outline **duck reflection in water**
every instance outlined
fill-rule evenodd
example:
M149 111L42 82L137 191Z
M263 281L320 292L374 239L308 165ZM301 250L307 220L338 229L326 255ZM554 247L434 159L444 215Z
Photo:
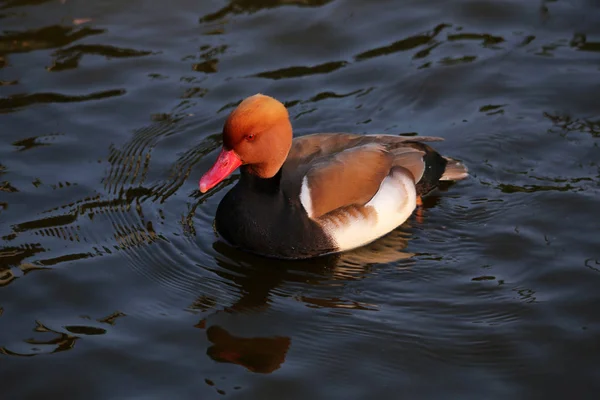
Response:
M269 306L273 290L288 283L317 286L342 285L346 282L367 278L372 270L379 264L393 263L402 268L409 268L414 262L412 258L414 254L402 251L408 246L409 234L398 229L367 246L349 252L335 254L309 260L285 261L256 256L236 249L220 241L213 243L219 268L211 270L228 281L235 283L242 294L235 303L213 314L224 313L233 314L265 311ZM284 362L293 338L282 336L258 337L241 337L229 332L221 326L213 325L206 330L207 339L213 344L206 350L209 357L218 362L237 364L257 373L271 373L279 369ZM337 297L320 298L313 296L302 296L297 299L311 307L378 310L376 305L370 305ZM208 323L206 317L195 326L204 329ZM204 298L199 298L194 308L199 308L198 304L210 303Z
M270 373L280 368L285 359L286 354L290 346L291 340L289 337L265 337L245 338L232 335L223 328L219 326L211 326L206 332L208 340L214 344L206 350L209 357L218 362L225 362L237 364L242 366L253 372L260 373Z

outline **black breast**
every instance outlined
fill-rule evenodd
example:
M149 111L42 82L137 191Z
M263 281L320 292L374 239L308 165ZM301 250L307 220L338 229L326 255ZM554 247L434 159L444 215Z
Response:
M271 257L294 259L312 257L335 251L335 246L320 227L306 215L298 197L284 192L280 186L281 173L270 179L260 179L243 171L240 181L228 192L219 205L216 214L216 227L219 234L229 243L244 250Z

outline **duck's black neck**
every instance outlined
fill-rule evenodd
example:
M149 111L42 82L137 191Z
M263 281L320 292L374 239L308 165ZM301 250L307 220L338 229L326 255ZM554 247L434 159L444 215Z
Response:
M273 194L279 191L281 180L282 170L280 169L273 177L269 178L263 178L259 177L252 173L250 168L243 166L241 169L240 183L245 186L249 186L252 190L263 193Z

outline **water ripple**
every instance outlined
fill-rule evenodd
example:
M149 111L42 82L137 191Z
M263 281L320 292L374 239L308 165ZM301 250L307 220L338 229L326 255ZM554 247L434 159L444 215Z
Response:
M79 340L86 336L106 335L114 325L117 319L126 316L124 313L117 311L108 316L97 319L98 323L109 325L109 329L99 326L92 325L89 317L81 317L86 321L86 325L81 324L75 325L67 325L60 329L54 329L37 320L35 322L34 333L42 338L38 339L34 338L30 338L23 340L24 345L18 347L28 347L19 351L10 349L6 346L0 347L0 354L5 356L30 357L41 355L58 353L74 349ZM48 336L54 336L49 339Z
M150 51L142 51L106 45L76 45L66 48L61 48L54 53L54 59L49 67L47 67L48 71L54 72L77 68L81 59L86 55L93 55L102 56L108 59L113 58L121 58L140 57L154 54Z
M263 0L259 1L237 0L230 0L230 4L215 12L205 15L198 20L202 23L211 22L224 19L231 14L249 14L257 12L261 10L283 6L315 7L319 7L327 4L334 0Z
M169 242L166 236L156 229L154 221L144 216L148 211L153 212L152 206L143 206L146 200L165 202L184 184L193 167L203 156L217 147L216 136L210 137L184 152L175 160L166 177L144 186L150 166L152 150L159 141L185 129L186 124L177 119L159 123L135 131L132 138L121 149L111 145L108 160L110 167L102 181L105 190L69 203L42 211L39 218L13 224L11 235L5 235L5 239L15 240L23 234L72 242L77 245L66 253L56 255L56 250L40 249L31 253L32 245L24 244L18 254L6 259L10 261L8 267L15 266L24 269L29 265L43 267L76 260L122 252L132 255L132 260L144 260L144 253L156 251L158 242ZM31 264L25 263L26 259L46 250L50 255L44 259L38 259ZM169 270L163 277L159 268L156 280L169 282ZM14 143L19 146L32 147L34 139ZM59 182L54 189L69 187L73 184ZM19 248L5 247L7 257ZM185 283L185 277L170 283L177 286L178 282ZM158 263L168 260L169 256L162 260L158 251ZM4 185L7 192L11 186L8 182ZM108 224L111 229L98 229ZM187 259L184 265L193 265ZM14 280L7 277L6 282ZM153 249L144 250L147 246Z
M32 51L63 47L86 37L101 34L107 31L103 29L95 29L87 27L71 27L57 25L24 31L16 31L6 32L0 36L0 55L15 53L31 52ZM52 37L52 41L47 39Z
M255 77L266 78L275 80L279 79L303 77L304 76L319 74L326 74L340 69L347 65L348 63L344 61L335 61L309 67L303 66L297 66L279 69L272 71L267 71L256 74Z
M20 108L37 104L62 103L83 102L88 101L99 100L114 97L122 96L127 93L125 89L113 89L92 93L85 95L68 95L56 93L44 93L22 94L17 94L2 98L0 98L0 114L3 113L12 112Z
M433 30L427 33L417 35L402 39L389 45L373 49L360 53L354 57L356 61L362 61L381 56L392 54L397 52L410 50L429 43L445 29L450 27L452 25L446 24L441 24L436 26ZM422 56L418 57L422 59Z

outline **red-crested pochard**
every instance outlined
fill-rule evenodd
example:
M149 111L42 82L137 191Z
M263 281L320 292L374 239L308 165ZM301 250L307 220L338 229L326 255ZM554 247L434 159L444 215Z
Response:
M421 196L428 193L444 180L461 180L468 176L467 168L458 161L442 156L425 143L444 140L436 137L407 137L387 135L365 135L342 133L319 133L293 138L292 128L286 107L274 98L259 93L242 101L226 120L223 131L223 147L214 165L200 178L199 189L204 193L219 183L240 166L241 174L240 179L221 201L216 212L216 230L230 244L247 251L270 257L293 259L313 257L357 248L378 239L402 224L412 214Z

